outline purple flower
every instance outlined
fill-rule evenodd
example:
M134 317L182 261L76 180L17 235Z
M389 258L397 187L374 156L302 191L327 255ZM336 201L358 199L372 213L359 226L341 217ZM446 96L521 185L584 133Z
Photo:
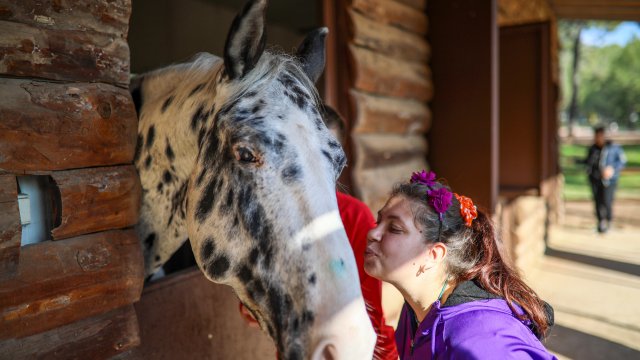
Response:
M428 202L437 213L442 217L442 214L444 214L452 203L452 194L449 190L444 187L434 190L427 190Z
M433 171L429 171L428 173L424 170L420 171L422 172L415 172L412 174L410 182L413 183L418 182L423 184L429 187L433 186L436 182L436 175Z

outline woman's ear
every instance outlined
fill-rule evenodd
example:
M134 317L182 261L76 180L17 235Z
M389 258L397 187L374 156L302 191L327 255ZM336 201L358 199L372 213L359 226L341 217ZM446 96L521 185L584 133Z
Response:
M441 242L435 242L428 250L428 255L427 253L428 262L433 266L440 264L444 259L447 253L447 248L445 244Z

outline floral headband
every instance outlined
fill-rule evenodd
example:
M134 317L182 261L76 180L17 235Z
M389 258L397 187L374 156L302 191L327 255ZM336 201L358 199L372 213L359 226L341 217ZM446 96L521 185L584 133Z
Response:
M432 171L427 172L424 169L420 172L413 172L410 181L412 183L421 183L428 187L427 194L428 204L438 213L441 223L443 219L443 215L451 205L453 194L460 203L460 212L461 216L464 220L467 227L471 227L473 220L477 218L477 209L473 202L469 197L461 196L448 190L445 186L435 190L431 188L438 182L436 179L436 174Z

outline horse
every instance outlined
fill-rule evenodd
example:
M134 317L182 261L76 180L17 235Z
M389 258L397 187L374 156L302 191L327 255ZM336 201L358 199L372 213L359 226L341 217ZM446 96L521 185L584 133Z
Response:
M335 190L336 181L347 161L341 146L325 127L321 117L321 104L313 85L324 69L326 27L313 31L304 39L295 57L266 50L266 0L250 0L235 18L227 36L223 59L203 52L186 63L176 64L143 74L132 80L130 88L139 116L137 145L134 160L143 189L138 231L145 260L145 274L152 275L186 241L190 242L198 266L210 281L231 286L240 300L274 341L281 359L372 359L375 337L360 290L356 264L339 216Z

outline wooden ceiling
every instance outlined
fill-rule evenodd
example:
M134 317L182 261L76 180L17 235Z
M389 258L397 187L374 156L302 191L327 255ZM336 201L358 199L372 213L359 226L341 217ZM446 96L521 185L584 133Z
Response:
M558 18L583 19L616 20L640 21L640 0L549 0L550 3Z

